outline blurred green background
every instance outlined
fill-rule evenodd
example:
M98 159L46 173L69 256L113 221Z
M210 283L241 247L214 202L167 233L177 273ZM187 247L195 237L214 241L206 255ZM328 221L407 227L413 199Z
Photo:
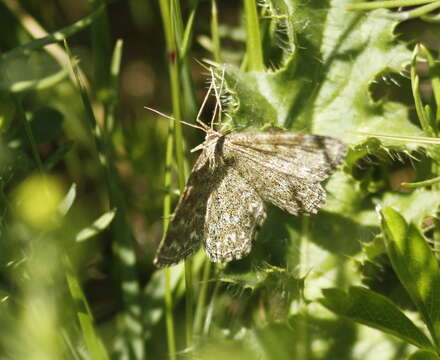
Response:
M0 5L0 299L0 359L243 359L407 359L418 347L420 359L438 359L439 298L438 244L439 166L438 142L440 89L438 67L439 2L400 0L392 5L358 1L254 0L190 1L164 0L75 1L1 0ZM211 80L210 64L218 75L225 69L224 124L227 130L274 127L337 136L350 147L344 166L325 184L329 201L316 217L293 217L269 205L268 217L250 257L226 266L211 266L201 250L188 262L164 271L155 269L151 261L195 156L188 151L203 141L204 132L178 125L146 109L144 105L193 123ZM209 123L216 101L211 95L201 118ZM403 238L417 244L401 253L391 246ZM408 189L400 183L435 179ZM401 269L415 269L413 279ZM397 228L410 234L399 238ZM429 278L428 296L422 291Z

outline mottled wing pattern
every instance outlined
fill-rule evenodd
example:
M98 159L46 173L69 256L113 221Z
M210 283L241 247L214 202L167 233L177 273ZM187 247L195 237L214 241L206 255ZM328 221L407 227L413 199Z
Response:
M256 230L263 222L266 216L263 199L293 214L306 213L315 213L325 200L325 192L320 184L341 162L345 154L345 146L338 140L330 137L288 132L239 132L221 136L208 136L203 145L203 152L199 157L191 173L183 195L177 206L166 236L160 245L155 260L156 266L167 266L177 263L198 249L202 241L210 259L215 262L226 262L243 257L249 253Z
M345 155L346 149L345 145L337 139L331 137L301 133L285 132L237 132L226 135L225 147L232 148L235 154L235 157L239 156L250 160L259 161L265 164L265 167L287 175L293 175L297 178L307 180L311 182L318 182L323 180L328 177L333 170L339 165Z
M300 134L288 132L264 132L262 133L234 133L227 135L222 149L225 160L233 165L243 178L253 185L257 192L264 200L272 203L290 213L295 215L303 213L316 213L325 200L325 192L320 184L341 162L345 153L345 146L335 138L308 134Z
M245 256L250 252L253 239L257 229L263 222L266 216L264 204L262 200L255 190L233 167L224 165L220 169L223 173L220 180L212 190L208 199L207 210L207 219L204 230L205 236L204 242L206 251L211 261L218 262L228 262L232 260L240 259Z
M202 152L196 162L188 179L184 192L179 201L171 221L166 235L159 246L154 260L154 264L159 267L169 266L179 262L197 250L202 242L203 238L203 234L199 229L203 229L206 213L206 208L207 202L212 186L214 186L216 180L213 173L208 169L208 159L205 152Z

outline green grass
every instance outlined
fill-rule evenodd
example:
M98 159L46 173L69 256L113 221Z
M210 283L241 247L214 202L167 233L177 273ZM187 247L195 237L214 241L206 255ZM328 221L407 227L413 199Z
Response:
M5 359L243 359L440 359L440 274L438 258L439 159L440 84L438 70L438 1L369 1L335 0L331 2L275 0L231 2L209 1L98 1L80 4L5 0L1 6L0 103L0 358ZM203 132L182 126L181 121L194 122L212 73L218 78L224 74L220 131L278 128L336 136L350 147L343 165L325 184L328 200L316 216L295 217L269 205L268 217L248 258L225 265L211 264L202 250L179 265L161 271L154 268L152 262L195 158L188 152L203 140ZM173 115L176 121L169 121L143 109L145 105ZM211 96L201 119L210 122L214 101Z

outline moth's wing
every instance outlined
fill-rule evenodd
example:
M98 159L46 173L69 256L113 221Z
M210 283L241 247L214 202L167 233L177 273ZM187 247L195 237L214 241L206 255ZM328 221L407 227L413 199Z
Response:
M292 175L297 178L306 180L312 183L321 181L328 177L337 166L341 163L346 151L345 145L337 139L331 137L300 133L286 132L237 132L226 135L225 146L233 149L236 153L239 152L241 156L250 159L258 159L265 164L265 167L288 175Z
M270 169L260 163L244 158L238 157L234 164L237 170L254 188L264 201L267 201L284 210L294 215L303 214L316 213L325 201L326 194L319 182L311 182Z
M339 140L328 137L306 134L299 134L287 132L261 133L232 133L226 136L222 149L225 160L233 165L240 174L244 178L254 187L263 200L268 201L294 215L305 213L316 213L325 200L325 191L319 183L329 176L342 160L345 153L345 147Z
M215 180L212 173L208 167L208 161L205 152L202 152L196 162L189 177L183 193L177 205L171 220L166 234L159 246L154 260L154 264L159 267L169 266L179 262L197 250L202 242L204 223L206 212L206 205L210 190L210 186Z
M303 214L315 214L325 201L326 194L319 182L310 182L292 176L288 176L282 173L276 171L270 170L259 164L249 162L244 164L245 160L241 159L236 164L237 171L252 184L257 192L265 202L267 201L280 208L294 215Z
M211 261L216 262L228 262L234 260L240 259L245 256L250 252L253 239L257 229L263 222L266 216L264 203L253 187L248 184L233 167L223 166L221 179L212 190L208 200L205 227L205 236L204 243L206 252Z

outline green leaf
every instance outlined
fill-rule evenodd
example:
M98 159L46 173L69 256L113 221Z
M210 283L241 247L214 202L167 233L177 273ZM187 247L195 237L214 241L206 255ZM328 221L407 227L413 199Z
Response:
M412 300L419 310L436 344L440 344L440 271L438 261L436 257L419 231L413 224L407 224L403 216L389 206L381 212L383 217L382 224L382 228L384 233L388 256L389 256L393 267L403 285L409 294Z
M101 339L95 329L95 325L92 313L90 307L76 275L73 270L70 261L66 255L63 259L65 266L65 274L70 293L75 302L76 308L75 308L86 348L91 359L96 360L105 360L109 359L106 349Z
M371 198L367 198L367 194L363 193L358 184L353 178L339 171L331 177L325 186L327 194L327 200L321 211L317 215L310 218L310 239L322 247L334 253L341 253L352 256L359 252L361 243L370 240L374 235L380 231L379 226L379 220L377 215L374 211L374 205Z
M63 216L65 216L70 209L76 197L76 185L74 182L69 189L68 192L60 204L58 208L59 213Z
M385 297L367 289L359 287L350 287L348 294L338 289L327 289L323 290L324 297L320 301L325 307L339 315L346 317L352 320L377 329L398 337L418 347L431 349L432 345L427 337L412 322L404 313L397 308L397 306Z
M384 207L389 206L399 210L400 212L408 222L413 222L419 225L423 219L428 216L436 217L437 210L440 203L440 191L422 189L418 189L410 193L394 193L388 192L384 195L382 204Z
M389 17L389 10L378 10L363 14L344 11L345 6L351 1L337 0L331 2L328 8L321 7L315 11L304 11L300 9L310 8L310 2L285 0L286 16L291 18L294 25L297 42L290 59L284 63L283 67L273 72L240 72L230 67L226 67L226 78L230 100L229 113L232 117L224 124L226 129L240 129L248 127L260 127L267 124L280 126L290 129L335 136L350 144L362 144L366 139L366 135L358 132L420 136L423 132L409 121L408 110L404 105L385 98L375 102L370 95L370 87L377 77L391 72L399 74L411 60L411 54L404 45L397 42L393 33L397 22ZM415 150L414 145L405 145ZM301 15L294 15L297 9Z
M16 47L8 52L4 52L0 57L0 61L12 60L16 57L23 54L28 54L30 51L42 48L47 45L58 42L82 30L91 24L101 13L105 6L101 5L96 10L85 16L71 25L59 30L52 33L42 38L36 39L29 42L23 45Z
M67 77L69 73L69 69L66 67L61 69L54 73L42 76L38 78L34 78L29 74L31 78L29 79L21 80L6 82L0 82L0 91L7 91L13 93L18 93L26 91L35 90L41 90L52 87ZM29 72L33 72L30 69Z
M98 234L108 227L114 218L116 213L116 209L114 209L101 215L98 219L94 221L92 225L81 230L76 236L76 241L81 242L86 240Z
M246 37L247 41L247 69L255 71L260 71L264 70L262 47L260 33L260 26L259 24L256 3L254 0L244 0L244 9L246 17L246 25L247 33Z
M439 360L440 358L439 356L432 352L423 350L418 350L420 351L417 351L410 356L409 356L407 360Z
M292 301L300 299L304 289L304 278L294 276L291 270L287 270L283 268L270 265L266 263L257 269L254 268L245 260L258 259L258 254L244 260L235 262L230 264L221 272L217 276L219 282L225 285L235 293L240 294L240 306L243 307L243 313L246 313L245 318L254 318L254 322L259 325L268 321L284 321L290 314ZM263 306L265 314L263 321L258 315Z

